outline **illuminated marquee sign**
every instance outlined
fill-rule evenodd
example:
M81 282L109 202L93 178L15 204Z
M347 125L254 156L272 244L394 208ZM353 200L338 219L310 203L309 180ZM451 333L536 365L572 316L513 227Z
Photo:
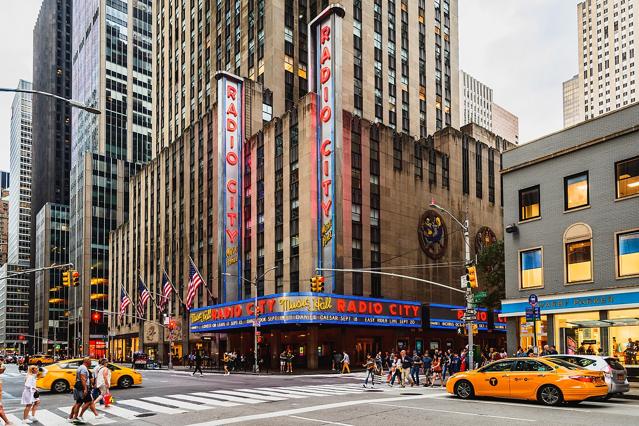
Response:
M341 78L341 19L344 15L344 9L336 5L331 5L323 11L309 24L310 50L314 63L311 68L311 78L312 90L316 92L317 132L316 146L317 196L317 221L318 267L335 268L337 244L336 237L337 213L336 206L337 182L339 162L339 155L341 151L341 105L339 93ZM335 284L331 275L325 278L325 287L328 292L333 292Z
M409 301L388 300L314 293L286 293L258 298L257 308L261 325L293 324L308 323L354 325L368 326L421 327L421 303ZM195 309L190 312L190 328L192 332L203 332L245 327L252 327L255 313L255 300L244 300L244 301Z
M428 307L429 311L429 327L432 329L456 329L465 325L463 319L465 308L460 306L432 304ZM477 319L476 322L479 330L488 330L488 311L484 308L476 308Z
M221 274L222 284L221 301L235 301L241 299L241 238L242 220L241 216L242 206L242 146L244 138L243 131L243 101L242 80L238 77L225 72L219 72L215 75L218 80L218 169L219 173L218 186L218 248L219 270Z

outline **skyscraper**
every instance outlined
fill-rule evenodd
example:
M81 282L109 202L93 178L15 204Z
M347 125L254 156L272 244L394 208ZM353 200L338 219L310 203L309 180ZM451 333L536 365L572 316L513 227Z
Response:
M23 274L12 277L8 276L22 271L27 268L21 266L8 263L0 266L0 347L4 353L6 350L18 352L24 354L28 349L29 339L20 338L29 334L30 312L29 287L29 280L28 275Z
M32 149L32 94L16 93L12 105L10 148L10 160L11 178L9 201L9 225L8 262L15 265L30 266L30 225L31 211L32 163L31 155ZM20 79L18 89L30 90L33 85L29 82Z
M0 188L0 266L4 265L7 261L8 256L8 233L9 211L9 189Z
M579 75L575 75L570 79L563 82L563 119L564 127L569 127L583 121L584 114L583 97L581 94L582 88L581 90Z
M8 189L10 184L10 173L5 171L0 171L0 189Z
M578 39L579 95L583 100L583 113L580 117L589 119L635 102L639 85L637 77L637 64L635 60L635 48L639 41L637 5L637 0L588 0L577 4Z
M150 158L151 138L151 100L152 0L73 0L72 54L72 97L76 100L100 109L103 113L98 116L76 109L72 111L72 118L69 229L69 259L81 274L81 286L72 290L70 297L70 338L78 344L71 352L80 351L95 356L104 356L107 332L106 321L91 319L91 310L103 310L107 308L108 273L108 237L111 230L128 218L128 178Z
M308 92L308 23L329 4L329 0L236 0L209 2L182 0L166 4L155 2L155 24L156 44L154 63L154 156L164 147L173 142L208 111L215 99L214 73L222 69L258 81L264 85L264 100L262 105L251 105L252 108L264 108L264 118L268 120L292 108L296 101ZM446 126L458 127L458 53L457 0L377 0L365 2L358 0L346 0L341 3L345 8L344 28L348 30L341 47L344 82L352 82L343 88L354 95L344 97L344 109L351 110L363 118L387 124L398 131L417 137L425 137Z

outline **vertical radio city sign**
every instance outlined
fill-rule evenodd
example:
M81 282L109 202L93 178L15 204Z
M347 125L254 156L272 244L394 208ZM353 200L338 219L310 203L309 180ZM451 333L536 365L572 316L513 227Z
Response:
M244 142L243 125L243 90L241 78L226 72L217 72L216 77L218 82L217 93L218 99L217 104L218 118L217 122L218 134L218 266L222 283L221 296L222 303L236 301L242 299L241 284L241 245L242 231L242 146Z
M309 24L310 80L312 89L316 94L316 128L315 153L316 157L317 227L317 267L335 268L336 264L338 211L336 205L341 186L337 180L340 176L341 138L341 75L341 21L344 15L344 9L338 5L331 5L325 9ZM326 279L326 291L331 292L336 287L331 273Z

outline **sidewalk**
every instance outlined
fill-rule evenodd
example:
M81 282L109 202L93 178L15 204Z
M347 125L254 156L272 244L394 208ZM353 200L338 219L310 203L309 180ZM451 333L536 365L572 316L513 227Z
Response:
M312 370L306 369L297 369L291 374L272 370L260 371L259 375L290 376L300 376L309 375L318 376L322 375L327 376L341 376L340 372L329 370L325 370L316 369ZM174 366L172 371L174 372L191 374L194 369L187 366ZM202 369L204 373L211 374L224 374L223 368L209 368L203 367ZM232 374L254 375L253 371L236 370L238 371L232 371ZM161 369L138 369L138 371L169 371L167 367L163 365ZM364 369L352 369L350 373L363 373ZM348 374L342 376L348 376Z

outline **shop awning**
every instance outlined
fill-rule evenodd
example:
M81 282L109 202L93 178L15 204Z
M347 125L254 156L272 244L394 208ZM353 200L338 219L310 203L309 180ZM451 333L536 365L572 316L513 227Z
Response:
M639 318L620 318L622 319L600 320L593 320L571 321L567 323L577 328L605 328L609 327L630 326L639 325Z

